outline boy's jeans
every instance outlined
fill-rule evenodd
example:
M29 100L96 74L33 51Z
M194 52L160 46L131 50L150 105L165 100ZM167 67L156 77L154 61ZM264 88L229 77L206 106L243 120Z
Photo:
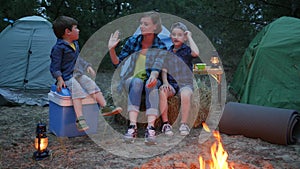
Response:
M152 88L148 88L144 86L148 83L146 83L141 79L139 78L133 77L126 80L126 88L128 92L128 111L134 111L139 112L140 110L140 105L141 103L143 90L145 90L146 108L146 115L158 115L159 97L158 89L161 84L161 83L158 79L157 81L157 85Z

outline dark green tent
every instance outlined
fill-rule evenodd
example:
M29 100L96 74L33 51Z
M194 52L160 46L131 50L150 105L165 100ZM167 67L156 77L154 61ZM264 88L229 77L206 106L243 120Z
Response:
M268 25L261 31L256 36L249 45L242 58L233 77L233 81L229 86L231 92L235 94L241 103L245 103L266 106L282 108L293 109L300 111L300 19L289 17L281 17Z

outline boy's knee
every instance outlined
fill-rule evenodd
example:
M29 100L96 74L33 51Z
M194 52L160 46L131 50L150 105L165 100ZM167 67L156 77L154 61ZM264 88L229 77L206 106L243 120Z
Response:
M191 89L183 89L185 90L181 90L180 94L182 98L186 98L189 97L187 98L191 97L191 96L193 93Z

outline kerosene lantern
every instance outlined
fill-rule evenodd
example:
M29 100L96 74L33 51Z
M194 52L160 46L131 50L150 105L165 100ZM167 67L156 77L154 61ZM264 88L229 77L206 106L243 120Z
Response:
M217 51L214 50L213 52L210 60L212 64L211 68L219 68L220 61L219 58Z
M33 158L36 160L41 160L49 156L49 150L47 149L48 143L48 138L46 134L46 125L43 123L38 123L36 129L36 137L34 142L34 146L37 151L36 150L33 154Z

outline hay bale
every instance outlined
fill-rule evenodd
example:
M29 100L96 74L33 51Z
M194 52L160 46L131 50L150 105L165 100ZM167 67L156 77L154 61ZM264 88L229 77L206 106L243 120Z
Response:
M203 87L203 86L200 88L196 88L192 97L191 108L188 121L189 126L196 128L200 126L206 119L208 115L210 107L211 97L211 92L209 88L207 87ZM179 127L180 119L181 121L180 106L180 96L177 95L168 99L168 117L170 124L171 124L175 127ZM162 120L160 116L156 121L155 123L155 127L157 128L161 128L162 126Z
M202 122L204 122L206 119L208 115L210 107L211 99L211 91L206 88L200 88L199 91L200 98L198 111L195 122L194 123L193 127L196 128L201 126Z
M196 112L197 110L197 115L195 121L193 125L194 128L200 127L203 121L204 122L208 116L211 104L211 96L212 96L210 84L210 80L208 76L197 76L198 78L194 82L194 86L197 86L196 92L198 93L198 97L196 99L194 96L194 105L198 105L195 107L197 107Z
M191 105L191 109L188 121L189 126L196 128L200 126L206 119L208 115L210 107L211 101L211 89L208 84L210 82L208 78L203 78L201 79L199 78L194 81L195 88L194 92ZM170 123L175 127L179 127L181 117L180 112L180 97L177 95L168 99L168 118ZM123 108L123 111L121 115L116 115L115 120L117 124L129 124L127 108L127 95L120 95L115 102ZM138 128L146 128L147 124L147 117L145 113L145 102L143 101L141 105L141 110L138 117ZM155 129L160 130L162 126L162 120L160 115L155 122Z
M177 123L179 115L180 109L180 99L176 94L176 96L168 98L168 119L171 125L172 124ZM162 127L163 122L161 116L159 116L156 121L155 124L155 128L157 129L161 129Z

